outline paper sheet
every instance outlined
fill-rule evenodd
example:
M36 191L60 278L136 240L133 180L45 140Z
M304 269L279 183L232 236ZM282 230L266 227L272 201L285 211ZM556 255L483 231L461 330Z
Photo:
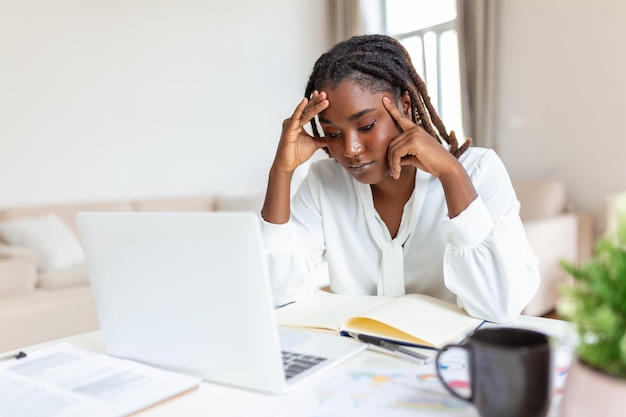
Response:
M62 417L85 416L102 417L126 416L149 406L198 386L200 382L197 378L161 370L131 361L82 350L67 344L61 344L50 348L28 354L26 358L0 362L0 416L25 417Z
M378 364L362 364L341 368L315 381L315 383L285 397L269 397L235 413L230 417L290 417L294 416L309 417L413 417L424 416L479 417L476 407L455 397L445 390L436 374L435 366L432 360L429 364L421 365L408 364L404 367L391 367ZM451 386L464 395L469 395L469 377L467 369L467 359L463 350L449 351L442 363L442 375ZM572 348L567 346L556 346L553 352L553 396L548 416L554 417L558 415L565 378L572 356Z

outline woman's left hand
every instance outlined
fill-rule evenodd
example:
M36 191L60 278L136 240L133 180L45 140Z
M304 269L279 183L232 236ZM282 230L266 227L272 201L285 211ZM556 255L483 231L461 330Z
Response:
M471 202L476 198L477 194L465 169L455 156L442 146L440 142L429 134L422 126L416 124L385 96L383 100L383 104L402 132L390 142L388 149L388 162L391 176L396 179L400 178L401 166L406 165L412 165L439 178L443 187L450 219L455 217L468 207Z
M391 176L396 179L400 178L401 166L412 165L435 176L440 177L458 168L460 164L456 158L444 148L438 140L433 137L421 126L412 121L410 117L404 114L400 110L388 97L383 96L383 105L401 130L400 134L389 143L387 158Z

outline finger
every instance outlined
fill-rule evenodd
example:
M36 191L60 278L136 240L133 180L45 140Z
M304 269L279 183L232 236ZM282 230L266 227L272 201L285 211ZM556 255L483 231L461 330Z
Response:
M292 131L296 131L301 129L300 120L300 116L308 102L307 98L303 98L293 111L292 115L284 120L283 119L282 128L283 136L287 132Z
M316 91L314 91L308 104L303 110L302 114L300 116L301 123L305 124L312 120L312 119L329 106L329 102L326 98L326 93L324 92L319 93Z
M409 153L402 156L398 158L394 164L394 168L390 170L390 175L395 179L399 179L401 175L402 167L405 166L413 166L422 170L426 172L425 166L419 158L415 155Z
M309 102L309 101L305 96L300 102L297 106L293 113L291 118L292 120L296 120L300 119L303 112Z
M411 132L403 132L389 144L387 153L388 165L390 170L390 174L394 179L398 179L400 176L402 166L409 165L413 162L418 162L419 160L417 156L417 150L412 143L411 138Z
M300 123L301 116L308 102L307 98L302 98L302 99L295 109L291 116L283 121L283 130L287 129L290 130L296 130L302 127Z
M390 148L387 155L390 175L392 178L397 179L400 177L401 167L401 161L402 157L401 153L396 150Z
M314 91L309 99L307 104L300 115L300 119L305 119L307 113L310 113L311 108L317 104L319 100L318 99L318 92Z
M383 99L382 99L384 107L391 116L402 131L404 131L413 127L417 125L409 117L401 112L399 108L394 104L392 102L387 96L383 96Z
M402 132L389 143L387 151L387 160L389 169L389 173L392 178L399 179L401 167L400 162L402 155L400 150L401 144L405 141L406 133Z

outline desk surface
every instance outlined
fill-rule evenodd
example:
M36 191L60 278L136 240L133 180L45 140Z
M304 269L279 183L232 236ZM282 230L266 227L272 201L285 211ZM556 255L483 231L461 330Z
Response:
M262 410L274 406L279 401L289 401L289 396L271 396L249 391L203 382L198 389L145 410L137 415L143 417L149 417L183 415L188 417L199 416L215 416L242 417L255 415L259 416L266 415ZM384 367L390 370L406 371L413 367L418 366L385 353L370 350L366 350L324 375L320 375L321 378L328 377L344 368L363 365ZM504 326L527 328L537 330L558 338L568 337L572 334L571 328L567 322L557 320L526 316L522 316ZM104 352L103 344L100 332L93 332L36 345L21 350L29 352L63 342L67 342L73 345L90 351L99 352ZM477 415L473 408L459 415ZM313 378L307 386L313 386L318 378ZM556 415L555 410L550 415Z

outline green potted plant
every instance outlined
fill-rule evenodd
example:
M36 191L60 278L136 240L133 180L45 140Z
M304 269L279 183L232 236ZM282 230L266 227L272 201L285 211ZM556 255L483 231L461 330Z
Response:
M607 233L595 244L592 260L582 265L576 265L562 260L561 267L574 278L572 285L562 288L562 297L558 305L557 311L563 318L574 324L578 334L578 345L567 377L560 414L564 417L600 415L605 417L610 416L623 416L626 408L626 194L618 196L613 202L608 222Z

